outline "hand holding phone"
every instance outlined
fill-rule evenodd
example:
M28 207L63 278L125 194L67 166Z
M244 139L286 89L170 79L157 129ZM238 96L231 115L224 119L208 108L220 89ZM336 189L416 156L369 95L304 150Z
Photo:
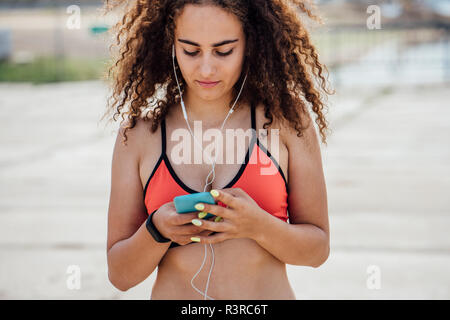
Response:
M191 237L198 236L207 236L214 232L208 230L204 230L191 223L192 219L198 219L198 214L195 212L185 213L181 215L177 212L173 200L162 205L153 216L153 224L163 237L167 238L180 245L184 245L192 243Z
M194 206L199 202L212 204L216 204L214 197L208 192L202 192L186 195L174 197L173 201L177 212L182 214L183 213L193 212L198 211ZM209 213L202 219L208 219L216 216Z

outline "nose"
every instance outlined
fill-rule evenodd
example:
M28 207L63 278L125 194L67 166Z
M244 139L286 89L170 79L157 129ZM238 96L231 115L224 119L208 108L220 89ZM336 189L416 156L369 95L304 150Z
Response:
M216 68L215 63L212 58L210 54L204 54L200 62L200 73L203 78L206 79L210 78L211 76L215 74Z

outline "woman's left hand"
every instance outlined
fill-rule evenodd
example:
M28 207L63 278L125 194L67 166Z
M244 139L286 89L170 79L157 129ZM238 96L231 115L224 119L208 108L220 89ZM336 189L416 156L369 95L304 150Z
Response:
M219 201L226 205L227 207L205 203L200 203L204 206L203 210L196 207L197 210L210 213L222 218L222 221L216 222L219 219L211 220L194 219L193 223L202 229L218 232L210 236L196 236L190 239L196 242L215 244L229 239L238 238L247 238L254 239L259 229L260 224L265 212L246 192L239 188L225 188L227 189L215 190L219 194L214 197L214 191L211 192L216 201Z

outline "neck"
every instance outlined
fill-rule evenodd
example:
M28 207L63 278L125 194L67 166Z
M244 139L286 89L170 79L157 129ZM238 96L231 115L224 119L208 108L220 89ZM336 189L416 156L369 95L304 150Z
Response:
M222 97L218 99L214 100L205 100L197 96L191 95L187 93L185 96L184 100L189 122L198 121L202 121L202 125L205 127L220 127L228 114L235 101L231 101L231 96ZM237 101L234 107L235 112L239 105L239 101Z

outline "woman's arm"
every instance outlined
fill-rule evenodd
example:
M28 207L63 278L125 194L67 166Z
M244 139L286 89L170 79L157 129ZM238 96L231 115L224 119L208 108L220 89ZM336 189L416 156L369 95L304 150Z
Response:
M316 268L323 264L327 259L329 254L329 241L327 233L319 227L311 224L289 224L267 213L261 221L259 231L255 233L254 239L258 244L284 263L294 265L310 266Z
M153 272L171 243L157 243L146 230L145 224L147 217L147 212L143 199L143 189L139 174L139 147L138 131L144 129L140 120L133 129L127 132L128 139L126 146L122 144L122 127L119 131L113 151L111 181L111 190L108 214L108 229L107 250L108 276L110 281L118 290L125 291L143 281ZM155 212L154 218L159 213Z
M296 265L305 265L315 267L322 265L327 259L329 255L329 230L327 196L326 186L324 177L320 147L314 126L310 118L308 118L309 127L304 132L304 137L297 137L297 132L285 130L281 131L282 137L289 151L289 188L288 205L290 225L268 214L263 215L259 229L255 234L255 240L263 247L280 260L286 263Z
M108 249L107 253L108 267L108 276L111 283L118 289L122 291L126 291L145 280L155 269L166 252L169 248L170 242L164 243L159 243L154 240L148 232L144 222L134 234L129 238L118 241Z

